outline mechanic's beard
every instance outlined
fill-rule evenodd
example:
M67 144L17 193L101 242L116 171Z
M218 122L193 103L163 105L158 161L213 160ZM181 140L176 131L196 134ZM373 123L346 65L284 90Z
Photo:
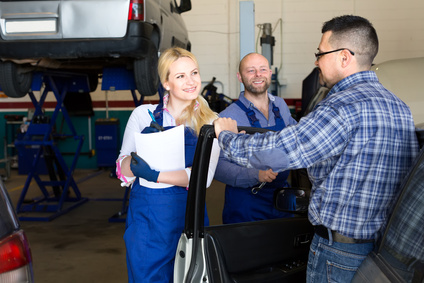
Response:
M267 92L268 88L269 88L270 84L268 80L265 80L265 84L262 88L261 86L259 87L254 86L254 84L252 83L246 83L243 81L245 89L252 94L256 95L260 95Z

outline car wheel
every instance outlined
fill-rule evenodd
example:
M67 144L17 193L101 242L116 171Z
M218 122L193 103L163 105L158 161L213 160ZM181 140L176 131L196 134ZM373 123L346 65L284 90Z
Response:
M157 49L151 44L148 55L146 57L134 60L134 75L136 87L139 93L143 96L151 96L156 94L158 90L159 85L158 66L158 56Z
M19 98L25 96L29 91L31 87L32 83L32 77L33 75L31 71L25 71L25 68L10 61L0 62L0 84L1 88L6 95L13 98Z

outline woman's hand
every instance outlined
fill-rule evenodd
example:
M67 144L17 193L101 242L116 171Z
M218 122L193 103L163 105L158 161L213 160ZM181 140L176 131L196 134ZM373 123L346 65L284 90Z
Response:
M131 171L132 171L135 176L140 177L148 181L153 182L157 182L158 178L160 172L152 169L151 170L150 166L145 162L146 161L136 154L136 153L132 152L131 154L132 158L130 166Z

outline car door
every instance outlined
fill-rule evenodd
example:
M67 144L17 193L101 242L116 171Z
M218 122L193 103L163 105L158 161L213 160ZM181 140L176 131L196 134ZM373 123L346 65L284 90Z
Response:
M207 175L211 149L215 134L213 126L207 125L201 129L196 149L190 182L187 203L185 227L180 239L176 254L174 277L174 282L295 282L304 282L310 242L313 236L313 229L305 214L287 218L233 224L217 225L205 227L204 222L204 213ZM239 130L244 130L248 133L265 130L245 127L239 127Z
M356 283L363 282L367 283L376 282L386 283L393 282L413 282L415 283L424 282L424 148L422 148L418 157L412 165L401 186L401 192L393 211L382 238L378 244L376 249L368 256L359 268L352 282ZM420 143L422 147L424 132L419 129L417 132Z

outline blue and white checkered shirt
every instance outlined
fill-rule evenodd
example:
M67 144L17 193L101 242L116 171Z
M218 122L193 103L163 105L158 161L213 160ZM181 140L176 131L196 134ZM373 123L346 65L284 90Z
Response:
M226 157L243 166L264 169L271 168L276 172L288 169L307 168L313 186L309 208L309 220L314 225L322 225L348 237L359 239L371 239L377 237L379 230L387 218L389 208L393 203L400 184L418 151L418 146L413 119L408 106L380 84L374 72L364 71L350 76L338 82L310 114L302 118L297 125L287 127L280 132L250 135L236 134L226 131L222 132L219 137L219 143Z

